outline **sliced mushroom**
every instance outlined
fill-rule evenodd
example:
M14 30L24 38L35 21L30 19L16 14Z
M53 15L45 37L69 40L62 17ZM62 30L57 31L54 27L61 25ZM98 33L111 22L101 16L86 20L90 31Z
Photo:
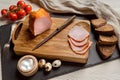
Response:
M47 62L44 67L45 67L45 71L49 72L50 71L52 70L52 64L49 62Z
M53 60L52 66L58 68L56 67L60 67L62 63L61 62L60 60L55 60L54 62Z

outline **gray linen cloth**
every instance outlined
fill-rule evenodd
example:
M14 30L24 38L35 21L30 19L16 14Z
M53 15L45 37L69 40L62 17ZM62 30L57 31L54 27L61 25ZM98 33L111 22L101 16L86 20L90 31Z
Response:
M109 24L113 25L115 31L115 35L116 34L118 38L118 43L119 49L120 51L120 15L108 5L97 0L38 0L38 3L44 8L49 11L53 13L74 13L78 14L85 15L95 14L98 18L102 18L106 19Z

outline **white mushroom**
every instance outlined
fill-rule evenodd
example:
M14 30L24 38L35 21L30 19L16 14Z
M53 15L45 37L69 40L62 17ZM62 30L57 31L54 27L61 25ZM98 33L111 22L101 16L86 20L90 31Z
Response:
M38 65L39 63L39 67L42 68L45 66L46 62L46 60L44 59L40 59Z
M52 70L52 64L49 62L47 62L44 67L45 67L45 71L49 72L50 71Z
M52 66L57 68L58 67L62 66L61 65L61 61L59 60L55 60L54 62L53 60Z

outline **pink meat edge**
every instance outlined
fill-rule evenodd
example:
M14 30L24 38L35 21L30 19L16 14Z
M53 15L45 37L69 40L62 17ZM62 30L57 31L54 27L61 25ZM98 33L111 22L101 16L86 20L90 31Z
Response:
M83 46L87 44L89 41L89 37L88 37L82 41L76 41L71 38L69 38L73 45L77 46L80 47L78 46Z
M85 50L81 51L76 51L77 54L82 55L86 53L88 51L92 44L92 42L90 41L88 46Z
M85 39L77 40L73 38L68 35L68 37L72 39L77 42L82 42L83 41L91 35L87 35L86 37L83 38Z
M68 41L72 50L76 53L77 52L79 52L83 50L87 47L88 47L89 43L83 46L79 46L79 47L72 44L72 43L69 38Z
M86 51L87 53L87 49L88 50L92 43L90 40L89 43L81 47L74 46L68 38L68 40L69 44L71 48L76 54L80 54L81 55L85 53ZM77 51L77 49L78 49L78 50Z

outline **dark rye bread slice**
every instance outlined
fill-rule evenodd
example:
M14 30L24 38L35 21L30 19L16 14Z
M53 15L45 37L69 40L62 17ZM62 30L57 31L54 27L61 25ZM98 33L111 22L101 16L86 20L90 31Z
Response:
M99 43L96 44L96 45L98 52L103 59L107 59L107 58L111 57L115 49L116 45L108 45L110 46L104 45L99 45Z
M108 36L104 35L99 35L99 38L98 43L101 45L112 45L116 44L118 39L117 38L115 35Z
M107 21L105 19L101 18L97 19L95 19L91 20L91 22L94 28L97 28L105 25L106 23L107 25Z
M114 34L114 30L112 25L108 24L105 25L98 28L95 28L95 30L98 34L107 35L113 35Z

